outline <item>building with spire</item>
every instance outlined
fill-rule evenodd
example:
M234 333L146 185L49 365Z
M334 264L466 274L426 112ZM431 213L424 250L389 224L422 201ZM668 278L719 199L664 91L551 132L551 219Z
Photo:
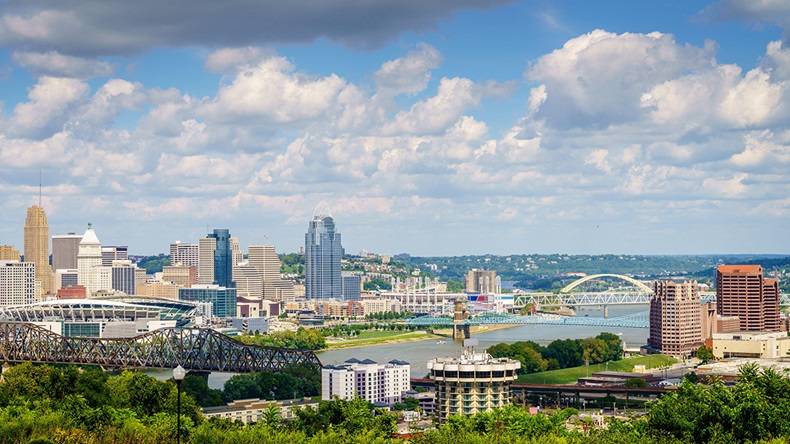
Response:
M27 208L27 213L24 230L24 256L25 262L31 262L35 264L35 280L40 283L41 294L49 294L53 292L53 275L49 260L49 228L47 218L44 209L39 205L35 205Z
M309 223L308 230L305 236L305 292L307 299L342 299L342 284L341 259L344 253L341 243L341 235L336 231L333 217L330 208L325 202L321 202L316 208L312 219Z
M102 251L101 244L90 222L80 241L77 258L78 284L86 288L87 297L90 297L92 293L99 290L99 278L101 274L96 272L95 268L102 266Z

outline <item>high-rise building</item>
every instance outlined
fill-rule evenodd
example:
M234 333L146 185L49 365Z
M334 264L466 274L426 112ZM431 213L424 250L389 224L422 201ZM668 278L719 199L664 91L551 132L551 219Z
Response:
M341 262L344 252L341 242L341 235L335 229L335 224L331 211L325 202L321 202L316 208L305 236L305 286L307 299L319 299L342 298L342 285Z
M65 235L56 235L52 236L52 266L53 270L66 269L77 269L77 258L79 250L79 245L82 239L82 235L78 235L74 233L69 233Z
M55 271L55 288L59 293L59 290L68 287L73 287L79 285L78 276L78 269L59 269Z
M520 361L507 358L494 358L486 352L475 352L470 345L459 357L436 358L428 361L429 377L434 381L436 388L436 406L437 416L440 423L453 414L473 415L479 412L488 411L510 404L510 385L517 377L516 371L521 367ZM475 339L466 339L465 345L477 343Z
M359 301L361 298L361 289L362 285L361 280L361 276L358 274L342 274L342 281L343 285L342 289L344 301Z
M114 290L123 292L128 295L136 295L136 279L137 265L128 260L117 260L112 262L111 267L111 288Z
M383 365L369 359L361 360L351 358L342 365L327 365L322 368L322 400L332 400L334 396L348 400L360 397L372 403L380 402L391 404L400 401L403 392L410 390L410 364L404 361L392 360Z
M492 270L485 270L471 269L466 276L466 283L465 288L467 292L484 293L489 293L497 294L501 293L501 284L500 278L496 276L496 271Z
M207 237L215 240L214 261L214 275L212 283L221 287L230 288L234 287L232 277L233 257L231 251L230 233L228 229L215 229Z
M257 269L249 265L246 261L233 266L233 280L236 286L237 291L237 295L250 298L255 298L259 299L263 297L263 283Z
M53 275L49 260L49 230L47 218L44 210L41 206L35 205L28 208L24 229L24 256L25 262L33 262L35 265L35 278L40 284L42 294L52 293L53 289Z
M232 258L231 265L232 267L243 262L244 258L244 254L241 249L240 244L238 238L234 238L230 238L230 242L231 258Z
M19 250L15 249L12 245L0 245L0 260L5 260L20 261L21 259Z
M31 262L21 262L17 260L4 260L0 262L0 306L7 306L27 304L31 304L38 301L37 286L35 276L35 263Z
M195 266L196 270L199 266L199 244L184 244L179 241L170 244L170 265L181 265L187 267Z
M101 267L102 260L101 244L92 226L89 222L87 229L83 235L79 245L77 261L78 279L78 284L85 287L89 298L93 292L100 290L99 275L95 274L93 269L97 267ZM108 287L103 289L110 289Z
M648 346L665 354L673 356L688 356L693 354L704 342L703 334L702 311L706 309L701 306L697 282L687 282L681 283L656 281L653 285L653 293L650 303L650 332L648 340Z
M216 239L208 237L206 238L199 239L199 254L198 277L198 284L205 285L211 285L214 281L214 252L216 249Z
M722 265L717 268L716 279L717 313L723 316L738 316L740 323L740 329L744 331L775 331L780 329L779 316L779 298L778 283L772 279L765 279L762 267L758 265Z
M106 247L102 247L101 251L102 253L102 266L112 266L113 261L123 261L128 260L128 246L108 246Z
M280 280L280 273L281 263L273 245L249 245L248 250L248 263L258 271L262 281L269 282Z

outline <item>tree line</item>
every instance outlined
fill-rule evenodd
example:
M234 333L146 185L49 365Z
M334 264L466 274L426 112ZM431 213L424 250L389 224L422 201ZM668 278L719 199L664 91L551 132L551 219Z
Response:
M505 357L517 360L521 362L520 374L525 374L580 366L586 364L596 364L620 359L623 354L622 342L618 336L612 333L603 332L596 336L583 339L558 339L553 341L545 347L533 341L521 341L510 344L500 343L488 348L488 353L495 357Z

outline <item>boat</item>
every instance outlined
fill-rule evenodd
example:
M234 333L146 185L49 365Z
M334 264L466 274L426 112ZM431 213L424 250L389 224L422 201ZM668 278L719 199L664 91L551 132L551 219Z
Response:
M437 345L444 344L447 342L443 340L439 340L438 342L437 340Z

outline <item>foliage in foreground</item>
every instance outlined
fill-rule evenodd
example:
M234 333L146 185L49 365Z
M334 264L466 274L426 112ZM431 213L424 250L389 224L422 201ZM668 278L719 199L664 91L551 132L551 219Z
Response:
M618 444L727 443L758 442L778 444L790 442L790 423L785 418L790 405L790 379L784 374L750 365L741 368L741 383L731 387L720 382L704 385L685 380L679 390L651 403L648 415L625 422L610 420L605 428L584 428L587 419L578 417L574 408L551 413L532 415L522 408L513 406L468 417L452 416L439 427L414 436L412 442L418 444L614 443ZM21 364L7 371L0 385L0 444L37 442L72 443L127 443L158 444L175 441L177 391L173 382L159 381L140 373L128 371L111 378L99 371ZM262 423L250 425L218 419L203 420L190 396L182 393L182 442L195 444L270 443L350 443L371 444L404 442L392 435L396 425L397 415L376 410L365 400L321 402L318 407L299 410L294 421L282 422L275 406L266 412Z

